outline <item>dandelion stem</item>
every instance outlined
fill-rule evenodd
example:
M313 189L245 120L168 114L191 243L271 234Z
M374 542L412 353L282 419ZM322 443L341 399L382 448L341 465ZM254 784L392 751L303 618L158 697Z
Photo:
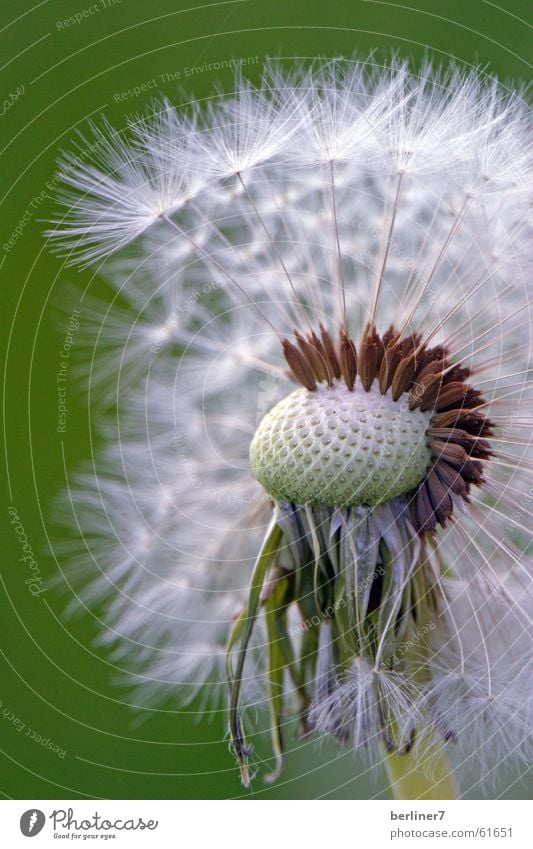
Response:
M386 753L385 763L390 782L391 792L394 799L403 800L445 800L458 798L454 780L449 768L442 746L438 742L434 741L420 749L415 746L408 754Z

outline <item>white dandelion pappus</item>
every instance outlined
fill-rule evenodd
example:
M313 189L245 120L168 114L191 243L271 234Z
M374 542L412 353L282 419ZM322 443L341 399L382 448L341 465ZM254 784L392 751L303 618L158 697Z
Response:
M235 92L181 118L167 102L132 127L130 142L102 129L96 162L67 156L68 210L53 236L83 262L106 259L104 270L117 292L116 308L94 313L104 345L90 378L104 383L102 426L105 447L92 472L79 476L74 493L76 516L93 564L80 552L77 570L87 583L86 603L105 600L108 628L103 638L138 678L140 698L151 701L217 692L229 677L229 730L244 782L248 784L250 749L243 734L241 702L268 707L277 776L283 763L284 712L292 706L301 733L324 732L401 772L417 756L430 776L443 747L459 769L479 760L493 776L501 759L529 756L531 727L530 658L532 457L530 230L527 221L531 177L530 114L523 97L474 72L438 72L427 63L417 75L398 61L382 69L367 63L337 61L286 75L272 66L257 89L238 77ZM453 792L435 779L432 792ZM114 254L128 243L128 257Z
M122 247L139 236L169 210L177 209L199 190L199 186L191 177L184 151L179 167L171 174L160 165L157 150L144 149L137 154L134 141L129 145L104 121L101 127L91 125L91 138L81 137L77 149L67 154L60 163L60 175L66 186L59 198L68 211L65 219L55 220L55 224L65 226L69 245L74 238L80 257L86 263L93 262ZM157 137L161 138L172 129L177 134L177 125L162 120L160 112L157 123ZM150 133L156 134L154 121ZM176 147L173 152L176 159L178 154ZM187 132L188 124L181 131Z

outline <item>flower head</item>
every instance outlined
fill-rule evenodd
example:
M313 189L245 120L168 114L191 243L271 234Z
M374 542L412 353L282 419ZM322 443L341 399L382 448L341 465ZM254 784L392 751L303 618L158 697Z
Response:
M87 260L97 260L129 244L128 260L111 257L105 267L132 309L118 307L101 318L105 347L96 376L115 383L119 417L105 423L106 446L95 474L79 477L75 504L98 577L89 583L88 598L105 598L110 629L104 636L140 676L142 694L156 700L166 690L187 700L229 681L229 721L232 743L247 784L251 751L243 730L242 701L268 705L277 773L282 766L285 711L298 715L300 733L325 732L379 760L386 751L399 760L415 750L429 758L439 745L485 757L527 753L531 705L523 673L530 648L531 549L528 531L533 500L529 440L531 418L529 246L526 218L531 169L527 110L522 98L473 73L434 71L428 64L415 76L400 62L385 68L338 61L287 76L271 67L259 88L237 80L237 92L181 119L167 103L134 126L131 141L118 140L106 126L99 134L98 163L68 156L67 183L82 195L69 210L57 237Z

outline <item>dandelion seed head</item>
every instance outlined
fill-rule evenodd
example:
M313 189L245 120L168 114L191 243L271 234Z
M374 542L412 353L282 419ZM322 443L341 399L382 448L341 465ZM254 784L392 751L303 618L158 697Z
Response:
M140 703L212 697L229 679L231 740L245 780L249 774L240 692L258 724L270 704L273 747L281 769L283 709L299 715L299 731L329 734L378 762L385 750L402 756L436 738L459 766L480 757L489 770L506 753L528 758L532 701L523 682L530 648L533 383L531 379L531 233L527 215L531 182L530 113L522 91L511 92L476 72L425 65L415 74L398 59L380 68L372 57L366 63L336 60L287 72L272 63L256 87L238 76L233 90L182 112L163 101L119 135L106 124L63 161L66 213L58 216L53 238L72 261L100 263L117 295L113 307L93 305L86 330L98 339L89 377L91 393L101 398L103 450L93 469L79 473L70 493L77 538L67 551L85 605L103 603L108 630L101 636L135 680ZM281 634L296 662L272 690L273 633Z

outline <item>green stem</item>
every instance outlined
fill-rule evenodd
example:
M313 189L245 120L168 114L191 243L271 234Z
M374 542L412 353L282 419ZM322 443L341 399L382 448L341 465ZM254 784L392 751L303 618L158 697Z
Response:
M433 741L421 748L415 747L407 754L386 753L386 767L390 782L393 798L400 800L448 800L458 798L454 780L449 768L443 749L437 742Z

